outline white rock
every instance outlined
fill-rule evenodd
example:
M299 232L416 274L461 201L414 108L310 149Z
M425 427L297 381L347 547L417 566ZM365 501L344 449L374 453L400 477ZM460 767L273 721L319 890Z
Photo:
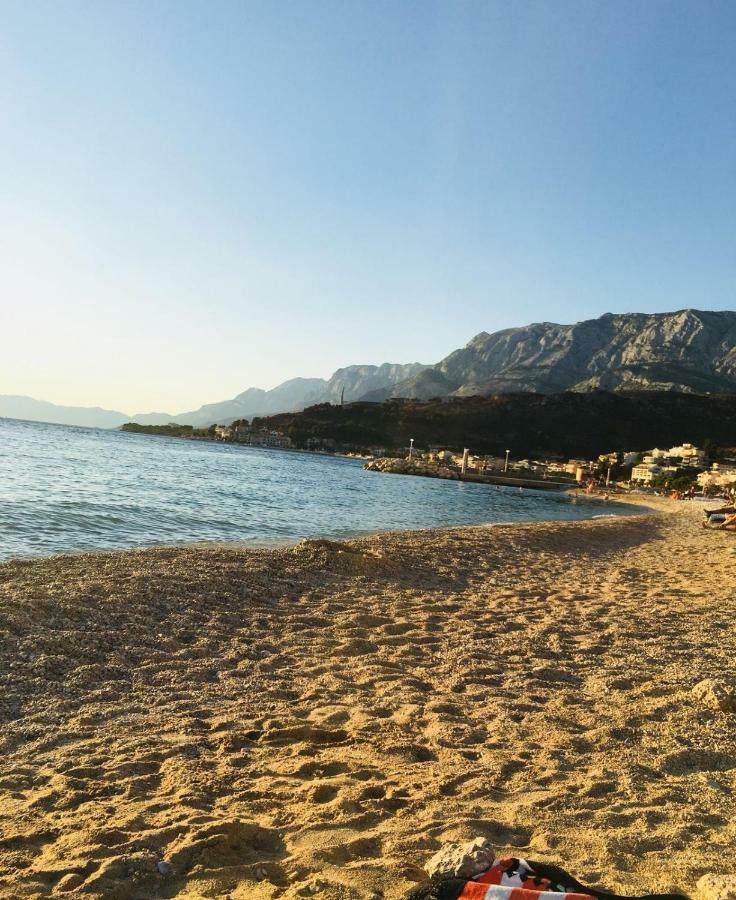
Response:
M731 688L720 682L713 679L704 679L695 686L692 691L693 696L711 709L719 710L725 712L736 712L736 698Z
M736 900L736 875L708 873L699 879L696 886L699 893L705 900Z
M442 847L426 864L425 870L430 877L437 875L444 875L448 877L470 878L488 869L494 861L494 849L486 838L479 836L469 842L448 844Z

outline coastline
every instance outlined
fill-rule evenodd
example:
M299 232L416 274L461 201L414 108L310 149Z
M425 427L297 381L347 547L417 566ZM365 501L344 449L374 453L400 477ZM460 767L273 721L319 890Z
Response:
M294 548L306 541L327 541L338 544L375 537L386 537L399 534L420 534L427 532L463 529L509 527L516 525L550 525L562 522L584 522L604 518L646 514L656 508L648 504L631 501L620 496L605 501L598 495L574 495L569 491L560 491L558 495L567 495L573 504L594 502L600 505L601 513L586 519L498 520L445 526L431 525L420 525L410 528L368 528L338 534L316 533L297 539L290 537L261 537L248 540L226 539L199 539L121 547L103 547L92 549L61 550L41 555L15 556L6 558L0 557L0 566L16 563L40 563L46 560L83 557L92 560L100 556L173 550L213 551L222 550L245 551L280 550ZM605 512L606 507L634 507L629 512Z
M294 535L268 536L264 535L248 538L194 538L118 546L113 544L93 547L48 549L43 553L31 553L5 557L0 554L0 566L13 562L30 561L41 562L46 559L63 556L74 557L95 557L100 555L173 549L215 549L254 550L287 548L302 540L316 540L324 538L334 541L347 541L402 532L413 533L451 528L494 527L515 524L542 524L558 521L579 521L580 517L571 514L569 519L536 519L520 520L505 518L466 522L450 525L424 524L417 523L410 527L385 525L374 527L343 529L339 531L320 530ZM651 508L642 502L631 500L623 495L615 495L607 500L598 495L573 495L572 491L555 491L556 496L568 502L573 506L586 502L600 505L600 514L592 517L641 514ZM542 493L530 488L525 492L531 496ZM512 490L509 486L496 485L497 488ZM489 489L494 485L481 485Z
M184 896L398 898L421 876L421 864L446 840L484 833L501 849L563 865L584 881L631 894L676 886L688 893L705 871L729 870L736 748L731 715L704 709L690 693L700 678L728 676L736 644L728 624L736 608L732 595L733 536L697 528L700 506L636 497L656 512L581 521L467 527L383 533L341 542L318 538L280 549L163 548L9 561L0 565L0 609L6 636L0 647L3 770L0 779L0 896Z

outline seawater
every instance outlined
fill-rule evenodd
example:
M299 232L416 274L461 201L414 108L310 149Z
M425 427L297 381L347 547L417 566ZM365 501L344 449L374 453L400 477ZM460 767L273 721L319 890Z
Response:
M565 495L365 471L359 460L296 452L124 433L116 431L0 419L0 559L193 542L236 542L259 544L290 542L313 536L341 537L383 530L466 524L578 519L619 512L613 507L589 501L575 503Z

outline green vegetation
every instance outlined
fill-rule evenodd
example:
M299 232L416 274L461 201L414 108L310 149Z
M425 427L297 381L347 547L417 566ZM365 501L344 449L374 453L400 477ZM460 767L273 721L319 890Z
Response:
M473 452L502 455L508 447L515 457L557 456L594 458L604 452L676 445L686 439L701 446L708 440L719 446L736 444L736 397L732 395L703 395L663 392L615 393L596 391L587 393L567 392L553 395L515 394L425 401L392 400L381 403L356 402L343 407L320 403L301 412L258 419L258 425L287 433L297 447L308 447L329 439L347 450L372 447L405 448L413 437L417 448L438 445L459 449L469 447Z
M619 450L616 455L616 462L599 461L593 473L597 478L606 478L610 469L610 480L615 482L618 481L629 481L631 478L633 464L623 465L623 458L624 454Z
M736 460L736 446L717 446L711 441L706 441L703 446L703 448L710 458L715 461L721 461Z
M682 470L676 474L665 473L655 476L652 480L651 486L656 489L677 490L683 492L687 491L693 485L697 487L697 472L690 472L686 470Z
M214 425L208 428L195 428L189 425L180 425L176 423L170 423L167 425L143 425L131 422L121 426L120 430L125 432L138 433L160 436L195 438L213 438L215 433Z

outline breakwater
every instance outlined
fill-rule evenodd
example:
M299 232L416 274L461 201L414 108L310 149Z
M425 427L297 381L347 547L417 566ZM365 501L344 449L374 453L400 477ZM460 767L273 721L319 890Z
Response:
M484 484L526 488L537 490L560 492L575 487L575 482L528 477L519 477L496 471L483 473L471 472L462 473L456 468L440 464L431 463L420 459L414 460L395 458L378 458L367 462L364 466L365 470L393 474L400 474Z

